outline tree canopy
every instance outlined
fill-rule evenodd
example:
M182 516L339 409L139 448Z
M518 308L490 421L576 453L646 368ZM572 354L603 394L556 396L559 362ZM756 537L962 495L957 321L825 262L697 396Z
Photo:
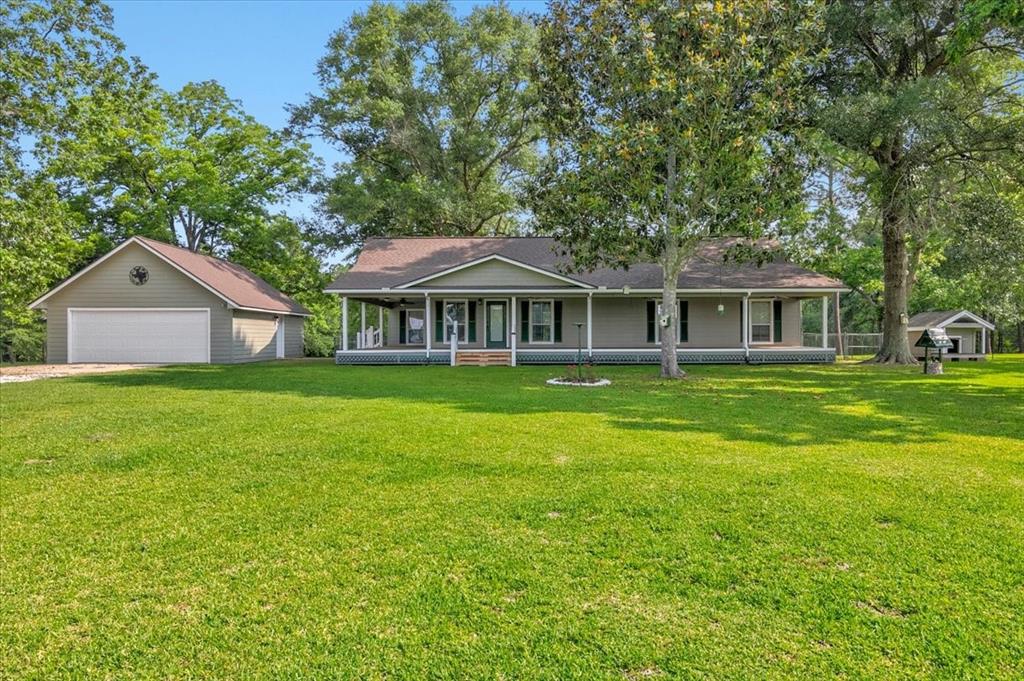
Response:
M884 271L883 344L876 362L913 363L907 340L908 303L918 263L938 216L946 214L958 187L987 164L1024 153L1020 35L1002 22L1013 15L982 6L986 3L943 0L859 0L855 2L829 3L826 17L829 54L817 82L821 89L815 116L816 125L831 140L863 159L857 166L878 209Z
M815 12L805 4L749 2L676 4L649 2L616 3L603 0L566 0L551 3L549 15L541 20L540 82L549 134L550 160L533 186L534 207L540 224L560 237L578 268L590 268L602 263L623 268L639 261L658 261L664 273L661 324L662 376L674 377L680 374L676 357L676 289L679 272L701 241L716 234L735 233L759 236L794 205L802 179L794 132L804 106L805 86L820 30Z
M291 111L294 126L328 141L349 156L321 187L321 210L331 220L327 237L338 245L357 244L370 235L473 235L515 231L521 219L520 185L532 174L537 156L538 127L537 90L529 75L535 52L535 31L531 21L500 4L474 8L464 19L457 18L450 4L437 0L400 5L376 1L332 36L317 71L322 91Z

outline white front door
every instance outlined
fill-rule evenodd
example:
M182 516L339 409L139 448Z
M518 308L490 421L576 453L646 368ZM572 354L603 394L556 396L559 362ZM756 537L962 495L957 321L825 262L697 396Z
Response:
M285 357L285 319L280 317L277 319L276 338L276 357L280 359Z
M208 309L68 308L68 363L92 362L103 363L209 363L210 335Z

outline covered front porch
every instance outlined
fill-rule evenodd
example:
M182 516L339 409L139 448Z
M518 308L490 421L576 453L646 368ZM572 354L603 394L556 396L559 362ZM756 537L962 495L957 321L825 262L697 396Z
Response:
M579 361L597 364L657 364L660 360L660 291L615 292L589 291L510 291L476 290L375 292L341 297L341 330L336 357L337 364L510 364L567 364ZM823 363L835 361L835 349L808 346L802 344L806 301L820 301L807 331L828 330L829 296L795 291L733 291L727 292L679 291L677 352L680 364L721 363Z

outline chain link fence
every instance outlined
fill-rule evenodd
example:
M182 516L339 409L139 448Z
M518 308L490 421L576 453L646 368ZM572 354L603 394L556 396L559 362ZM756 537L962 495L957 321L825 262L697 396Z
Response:
M880 347L882 335L881 333L842 333L843 356L868 355L876 353ZM820 333L805 333L803 335L803 345L809 347L821 347L822 337ZM836 348L836 334L830 333L828 337L828 348Z

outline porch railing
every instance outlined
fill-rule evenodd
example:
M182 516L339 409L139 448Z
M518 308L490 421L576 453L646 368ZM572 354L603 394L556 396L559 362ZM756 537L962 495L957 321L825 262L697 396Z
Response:
M365 332L361 331L356 331L356 349L367 349L383 347L383 334L382 329L371 327L366 328Z

